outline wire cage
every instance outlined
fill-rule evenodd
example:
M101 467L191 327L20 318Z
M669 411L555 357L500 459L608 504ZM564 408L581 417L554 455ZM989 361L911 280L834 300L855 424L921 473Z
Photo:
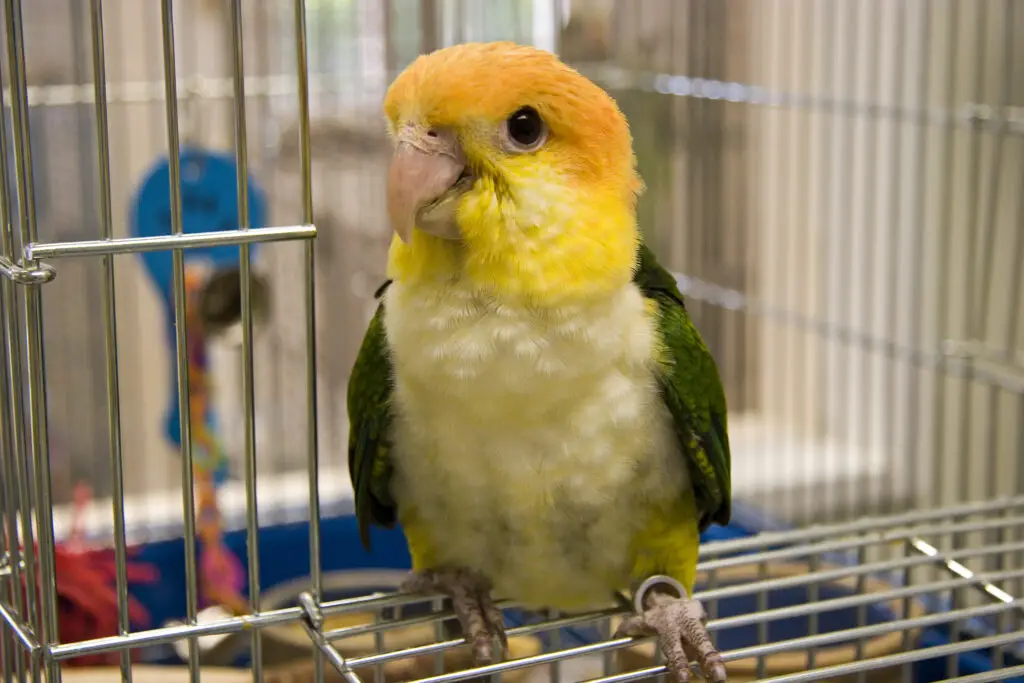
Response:
M4 680L266 680L639 680L665 675L651 640L610 639L620 606L593 615L531 614L505 603L513 658L487 667L471 667L465 647L445 634L446 606L393 593L408 560L400 537L382 536L372 557L357 547L346 467L345 383L381 280L391 234L383 207L389 149L379 110L389 80L420 52L464 41L510 39L550 49L611 92L629 119L645 191L638 218L646 240L677 277L695 322L719 363L729 402L736 514L730 527L710 530L702 547L698 589L733 680L1024 681L1024 78L1024 0L254 0L8 0L3 5L3 125L0 129L0 294L4 350L0 373L0 515L0 659ZM244 606L228 615L203 611L197 538L203 534L195 469L202 450L188 424L197 387L187 368L188 255L211 247L236 249L238 323L209 343L214 408L231 475L218 491L220 522L244 573ZM145 181L165 162L165 188L187 187L194 150L238 170L225 181L235 214L215 231L189 230L188 192L170 190L164 235L136 232ZM91 590L104 595L109 632L78 636L62 616ZM83 543L113 554L87 589L62 589ZM137 557L161 569L155 589L136 585ZM146 254L168 258L163 291ZM153 617L140 625L129 596ZM93 491L90 502L75 501L80 483Z

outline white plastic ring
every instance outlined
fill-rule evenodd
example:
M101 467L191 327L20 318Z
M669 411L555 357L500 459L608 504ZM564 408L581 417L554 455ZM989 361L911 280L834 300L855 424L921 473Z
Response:
M662 575L653 575L640 584L634 594L634 608L638 614L642 614L645 610L644 603L644 599L649 590L658 585L666 585L675 590L678 596L685 599L689 598L687 591L680 582L670 576Z

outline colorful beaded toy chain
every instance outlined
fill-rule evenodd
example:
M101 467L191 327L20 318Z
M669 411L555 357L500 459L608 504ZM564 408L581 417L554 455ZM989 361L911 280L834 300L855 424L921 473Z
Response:
M206 276L195 269L186 269L186 322L191 440L194 445L193 466L196 494L196 527L201 546L199 573L200 589L207 602L221 605L236 615L245 613L248 607L242 595L245 578L241 563L224 545L217 495L218 484L227 476L228 461L221 443L211 428L210 409L211 384L209 374L205 329L199 310L199 297Z

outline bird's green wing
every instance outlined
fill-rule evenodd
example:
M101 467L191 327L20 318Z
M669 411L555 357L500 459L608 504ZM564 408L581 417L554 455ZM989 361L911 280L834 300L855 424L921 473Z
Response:
M370 528L373 523L392 529L396 521L396 508L389 489L392 469L389 453L390 446L391 404L394 386L393 369L383 319L385 305L381 302L368 326L349 379L347 394L347 407L350 426L348 452L349 473L354 492L355 509L361 541L366 549L370 549ZM389 285L389 280L377 290L375 297L380 298Z
M661 266L647 246L640 244L634 281L646 297L658 305L658 322L662 345L659 355L659 381L663 399L673 418L676 434L685 457L701 517L699 524L702 532L712 522L724 525L728 523L731 513L731 457L728 437L726 399L715 361L689 317L674 277Z

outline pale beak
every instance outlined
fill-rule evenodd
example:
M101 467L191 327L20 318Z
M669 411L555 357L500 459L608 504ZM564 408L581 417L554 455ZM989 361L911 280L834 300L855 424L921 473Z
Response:
M407 130L400 135L389 169L387 189L388 214L393 228L404 244L411 242L413 229L417 228L445 239L458 239L459 235L454 218L454 199L471 184L467 175L465 157L455 137L449 133Z

